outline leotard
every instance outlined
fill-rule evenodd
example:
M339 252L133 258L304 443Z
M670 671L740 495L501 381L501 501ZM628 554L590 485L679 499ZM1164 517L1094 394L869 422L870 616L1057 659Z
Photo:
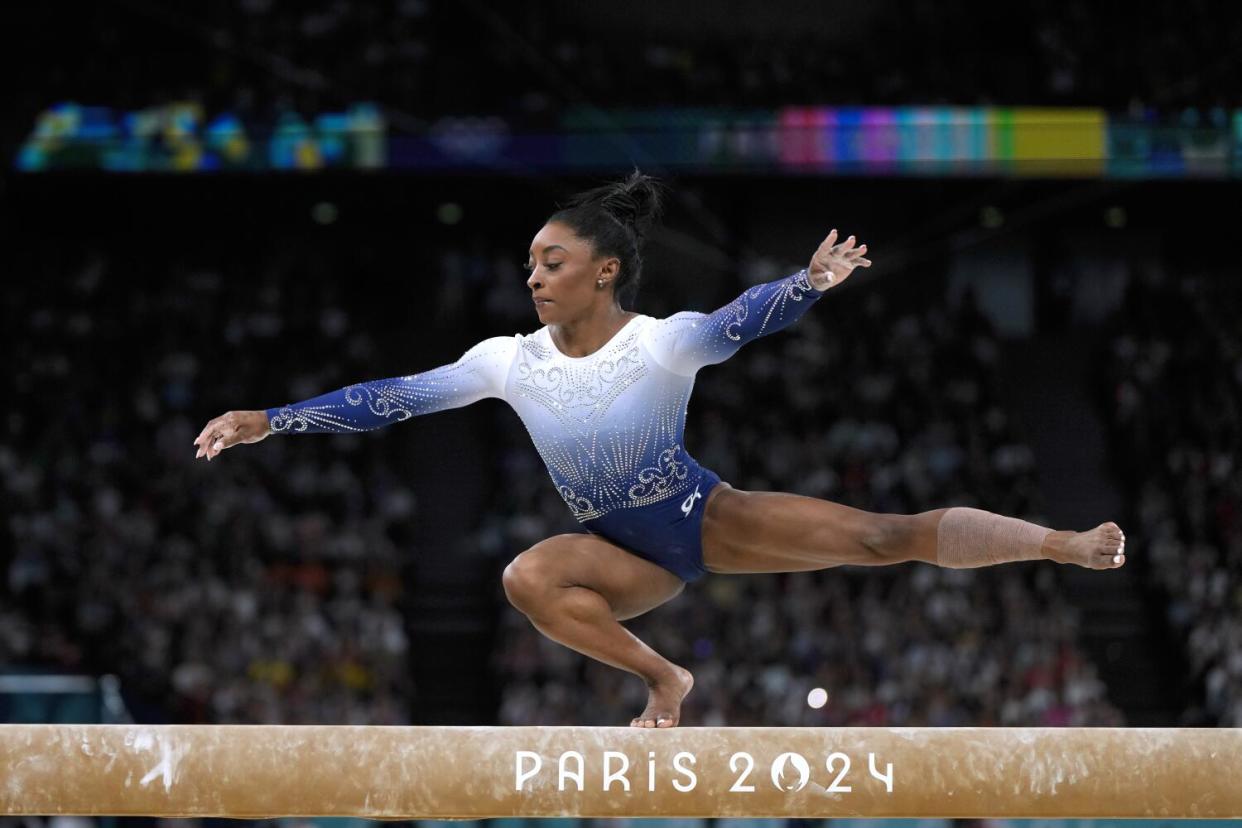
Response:
M421 415L464 406L486 398L501 398L519 414L567 507L586 530L598 534L692 582L703 575L700 525L704 502L720 478L700 465L684 448L684 429L688 402L698 369L724 361L745 343L795 322L821 295L803 271L749 288L730 303L709 314L685 310L660 320L643 314L631 318L603 347L584 357L568 357L557 349L546 325L530 335L493 336L471 347L454 363L413 374L356 384L298 403L266 409L272 433L354 432L374 429Z

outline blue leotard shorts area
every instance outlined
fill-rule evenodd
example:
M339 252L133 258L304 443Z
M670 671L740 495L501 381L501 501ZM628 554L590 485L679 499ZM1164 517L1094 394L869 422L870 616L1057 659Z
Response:
M707 496L722 479L712 471L700 466L698 479L685 497L675 497L642 507L617 509L598 518L582 522L582 526L591 534L598 534L673 573L686 582L693 582L708 572L703 566L701 528Z

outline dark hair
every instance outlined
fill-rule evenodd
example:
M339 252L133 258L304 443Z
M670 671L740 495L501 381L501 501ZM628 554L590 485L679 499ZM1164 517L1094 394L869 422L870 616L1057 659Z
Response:
M591 242L596 255L615 256L620 260L620 268L614 287L614 295L627 305L631 303L638 288L642 267L642 250L644 242L661 209L661 184L655 179L636 170L627 179L582 192L572 197L547 220L567 224L576 235Z

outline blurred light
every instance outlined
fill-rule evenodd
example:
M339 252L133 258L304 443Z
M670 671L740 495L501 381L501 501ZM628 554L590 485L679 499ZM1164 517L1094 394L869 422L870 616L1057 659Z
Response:
M817 687L810 691L807 698L807 702L810 707L816 709L822 708L825 704L829 695L825 689Z
M454 202L448 202L440 205L435 212L440 222L449 225L454 225L460 222L463 218L464 212L461 206Z
M315 221L322 225L327 225L335 222L339 214L338 208L333 204L329 202L321 202L314 205L312 209L312 216Z
M1127 214L1124 208L1117 206L1113 206L1105 209L1104 220L1107 227L1114 229L1120 229L1125 227L1127 223Z
M983 208L980 213L980 222L983 227L990 229L994 229L1002 226L1004 222L1004 218L1000 209L990 205Z

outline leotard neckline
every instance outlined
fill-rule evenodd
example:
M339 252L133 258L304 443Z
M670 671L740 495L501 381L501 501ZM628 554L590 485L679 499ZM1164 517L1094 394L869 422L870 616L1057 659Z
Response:
M590 359L605 351L610 346L634 323L640 319L644 318L644 314L638 314L629 319L614 335L595 351L579 357L574 357L563 353L555 343L549 329L547 329L547 338L552 347L561 358L572 361L581 361Z

